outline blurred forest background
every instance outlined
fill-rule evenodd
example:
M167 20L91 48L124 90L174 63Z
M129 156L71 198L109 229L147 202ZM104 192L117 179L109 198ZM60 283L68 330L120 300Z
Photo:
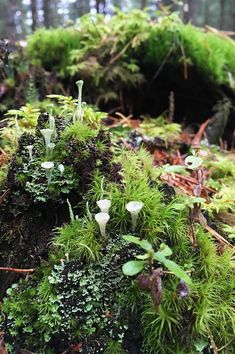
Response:
M107 16L111 16L116 6L123 11L127 11L134 8L139 9L147 8L153 18L157 17L157 11L161 10L168 11L178 11L184 22L190 22L198 26L210 25L224 31L235 31L235 0L185 0L181 1L177 0L0 0L0 37L4 38L9 37L12 39L20 39L31 33L36 29L40 27L56 27L60 25L67 26L78 19L85 13L103 13Z

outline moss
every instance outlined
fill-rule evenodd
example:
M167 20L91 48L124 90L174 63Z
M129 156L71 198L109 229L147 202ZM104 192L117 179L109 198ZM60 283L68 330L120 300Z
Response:
M68 63L69 54L71 50L78 47L80 42L80 36L79 32L74 29L66 28L60 28L56 29L41 29L35 32L35 34L28 37L27 53L29 58L34 62L41 65L47 69L53 67L55 71L59 71L62 75L63 74Z
M74 76L78 73L88 80L94 78L93 83L97 88L104 79L117 80L128 86L128 78L131 71L133 75L133 81L143 64L151 64L157 69L167 57L167 61L171 63L196 67L200 73L212 82L219 84L224 83L230 86L229 73L234 74L235 70L234 58L235 50L233 43L213 33L207 33L189 24L187 25L182 24L176 15L165 17L158 23L150 23L150 19L144 12L134 11L129 14L118 13L106 25L104 17L99 15L95 19L97 31L94 33L90 15L83 16L78 32L75 28L63 29L59 28L51 30L40 29L28 38L28 52L31 58L40 62L42 66L47 68L57 67L61 73L69 72ZM124 52L117 60L118 66L114 65L115 70L110 66L108 70L103 66L108 65L107 56L110 60L109 48L113 49L111 59L127 46ZM103 84L100 90L101 96L105 97ZM105 42L101 40L105 35L107 39Z
M66 140L64 141L69 141L70 139L74 139L74 140L83 142L90 138L95 136L96 135L96 131L91 129L89 126L78 121L71 125L66 128L62 135L62 139Z

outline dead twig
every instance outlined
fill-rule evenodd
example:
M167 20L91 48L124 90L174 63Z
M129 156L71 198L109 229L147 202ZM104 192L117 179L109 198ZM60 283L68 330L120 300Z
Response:
M204 226L208 232L210 232L216 239L216 240L222 244L226 245L232 248L235 247L232 244L223 237L216 231L213 229L208 225L207 225L205 226Z
M230 345L235 338L234 336L230 341L220 348L219 347L218 352L222 351L223 350Z
M203 124L202 123L198 132L197 132L192 141L192 146L196 145L200 145L199 144L202 138L202 136L204 133L209 123L209 119L207 119Z
M31 273L35 271L35 269L22 269L7 267L0 267L0 271L8 271L18 273Z
M214 354L218 354L218 349L215 343L212 333L210 331L209 336L211 344L211 346L210 346Z

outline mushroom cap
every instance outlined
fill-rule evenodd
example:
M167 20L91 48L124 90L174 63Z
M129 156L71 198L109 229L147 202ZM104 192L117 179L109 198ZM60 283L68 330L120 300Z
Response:
M96 203L101 210L104 209L109 209L111 205L111 200L105 199L101 199L103 200L98 200Z
M54 163L50 161L46 161L46 162L41 163L41 167L45 169L50 169L54 167Z
M186 156L185 163L187 167L187 168L192 169L196 169L202 165L203 161L201 158L196 156L191 155L187 157Z
M142 202L138 201L132 201L126 204L126 209L131 213L139 213L142 208L143 208L144 204Z
M76 85L82 87L82 86L84 82L83 80L78 80L77 82L76 80Z
M55 143L49 143L48 146L49 149L54 149L55 147Z
M65 168L63 164L59 164L58 167L59 171L62 173L63 173Z
M101 212L96 214L95 215L95 219L98 224L104 224L108 222L110 218L110 215L107 213Z
M32 150L34 146L32 145L27 145L26 147L28 150Z
M41 132L43 136L51 136L53 133L53 129L48 129L50 128L46 129L41 129L40 132Z

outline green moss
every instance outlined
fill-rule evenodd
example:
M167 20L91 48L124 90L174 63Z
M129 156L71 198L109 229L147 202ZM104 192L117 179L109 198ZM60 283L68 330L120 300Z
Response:
M71 139L75 139L75 140L83 142L90 138L95 136L97 133L97 131L93 129L90 128L87 124L76 121L75 123L67 127L63 133L62 134L62 139L68 141Z
M69 54L72 49L79 47L80 40L80 36L79 32L72 28L58 28L56 29L41 29L37 30L34 34L28 37L27 54L30 60L36 63L41 65L46 68L53 68L54 71L59 71L62 76L64 72L69 60Z
M234 62L235 48L232 42L212 33L206 33L202 30L195 27L189 24L185 25L180 22L174 17L162 19L164 21L151 27L150 32L149 40L147 43L147 53L146 60L154 65L160 65L170 52L168 60L169 63L174 64L181 63L182 66L184 61L189 67L194 66L198 71L202 75L208 80L215 83L226 83L229 87L230 85L229 73L235 74L235 67Z
M58 234L54 239L53 243L63 254L67 253L71 259L84 259L89 262L98 260L101 256L101 242L99 242L99 237L95 237L98 235L98 231L97 226L93 220L91 221L86 218L82 220L76 220L72 223L58 230Z
M106 348L104 352L104 354L125 354L125 350L124 352L122 345L118 342L114 342L116 341L109 340L106 346Z
M118 99L118 89L128 87L137 87L145 81L145 75L139 69L151 64L154 72L159 68L166 58L168 63L178 66L188 65L189 69L192 65L206 79L216 84L223 83L233 88L233 83L230 76L235 74L235 66L234 62L235 48L231 40L222 38L213 33L206 33L202 30L189 24L185 25L180 21L176 14L162 18L158 23L150 23L150 19L146 13L139 11L133 11L127 14L119 12L106 23L103 16L86 15L82 18L78 29L74 28L64 29L59 28L51 30L40 29L28 38L28 53L32 60L37 61L44 67L51 70L57 69L61 73L75 77L79 74L80 78L85 79L93 96L94 86L98 90L94 101L98 102ZM115 82L117 89L112 90L109 85Z

